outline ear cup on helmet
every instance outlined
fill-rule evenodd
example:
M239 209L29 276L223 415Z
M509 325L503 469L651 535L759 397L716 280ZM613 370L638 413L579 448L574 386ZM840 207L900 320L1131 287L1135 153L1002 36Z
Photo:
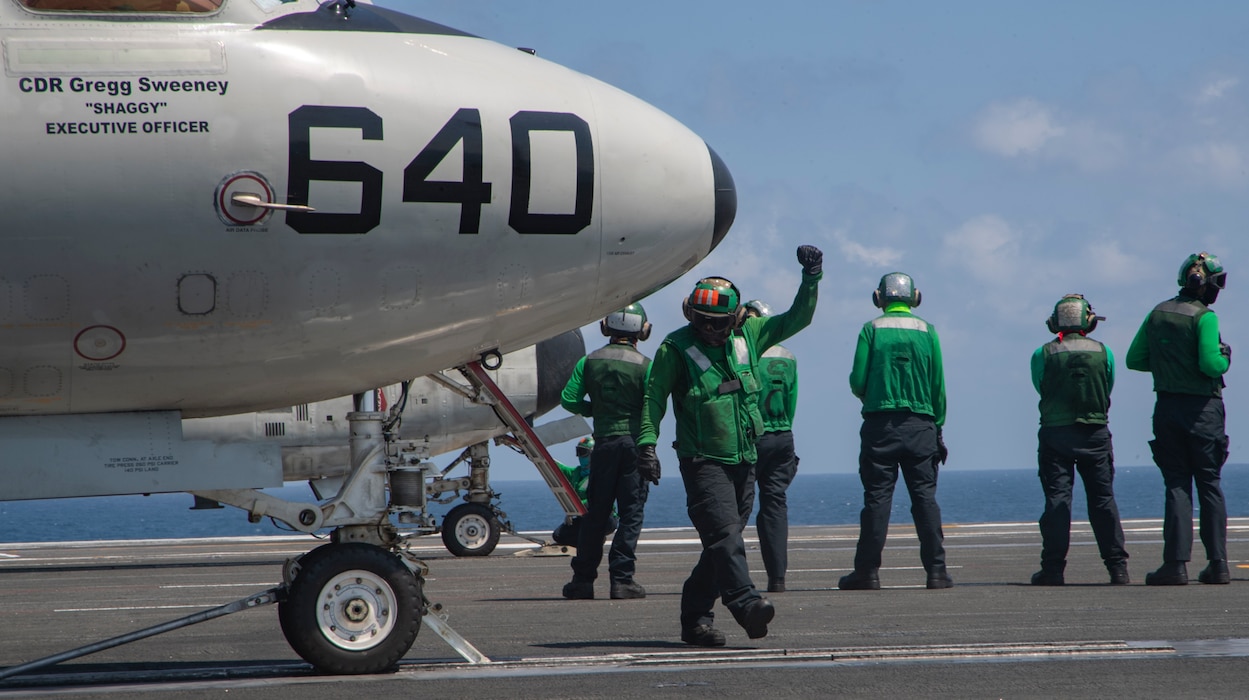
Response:
M638 334L637 338L641 341L646 341L650 337L652 329L652 324L648 322L643 324L642 330Z
M606 319L602 319L600 322L600 331L603 336L607 337L611 337L612 335L611 329L608 327Z
M1056 316L1052 313L1046 320L1046 326L1048 330L1052 333L1057 333L1059 332L1057 320Z
M734 313L736 319L734 328L741 328L745 320L749 317L748 310L744 305L740 305Z
M1088 322L1086 332L1092 332L1097 326L1100 317L1097 316L1090 313Z
M872 301L873 305L877 308L883 308L882 303L880 291L879 289L873 291L872 296Z
M691 310L689 306L688 298L682 298L682 312L685 319L690 322L694 321Z
M918 307L922 300L922 294L918 289L914 289L914 300L912 306L912 308Z

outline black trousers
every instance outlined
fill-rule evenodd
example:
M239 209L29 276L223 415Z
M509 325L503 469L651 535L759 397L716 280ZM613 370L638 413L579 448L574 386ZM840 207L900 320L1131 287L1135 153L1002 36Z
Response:
M796 473L799 461L795 454L792 431L766 432L756 442L758 457L755 468L758 491L759 507L756 520L761 556L769 579L785 577L787 568L788 511L787 504L787 491Z
M713 609L717 596L736 618L748 604L760 597L750 578L742 534L753 508L755 471L752 463L726 464L703 458L680 458L680 469L686 492L687 512L699 535L703 548L699 559L683 586L680 619L683 630L714 622Z
M610 581L623 583L633 581L636 563L636 545L642 528L645 504L649 494L649 483L642 478L637 469L637 454L633 436L609 436L596 441L590 460L590 473L587 489L587 512L581 519L576 555L571 562L575 580L594 581L603 555L604 538L611 526L613 506L617 511L619 520L608 556Z
M1154 439L1150 444L1154 459L1162 474L1165 488L1163 559L1167 562L1192 560L1192 490L1195 482L1200 508L1200 535L1208 560L1226 560L1227 514L1221 483L1221 470L1228 457L1229 439L1225 432L1225 408L1221 398L1158 393L1153 418Z
M1113 490L1114 475L1112 437L1106 425L1074 424L1066 426L1041 427L1038 434L1038 473L1045 498L1045 507L1039 523L1043 543L1041 561L1043 570L1058 573L1064 572L1070 541L1074 474L1078 470L1087 497L1087 513L1102 559L1109 566L1128 559L1119 513Z
M945 555L940 510L936 500L938 447L935 420L931 417L903 411L866 414L860 431L861 443L859 471L864 490L864 504L860 518L861 527L854 563L855 569L862 571L880 568L889 524L893 494L900 468L912 501L911 513L920 545L920 558L928 573L945 568Z

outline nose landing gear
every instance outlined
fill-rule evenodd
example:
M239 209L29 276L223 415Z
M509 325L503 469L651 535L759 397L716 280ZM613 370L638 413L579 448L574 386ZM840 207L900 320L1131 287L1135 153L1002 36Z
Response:
M500 538L502 528L498 518L492 509L486 505L477 503L463 503L451 509L444 518L441 534L444 544L450 553L456 556L487 556L495 549Z
M425 608L421 579L394 554L374 545L362 543L334 543L321 546L300 559L286 599L278 604L279 621L288 643L304 659L325 672L341 674L377 673L392 668L411 646L417 636Z

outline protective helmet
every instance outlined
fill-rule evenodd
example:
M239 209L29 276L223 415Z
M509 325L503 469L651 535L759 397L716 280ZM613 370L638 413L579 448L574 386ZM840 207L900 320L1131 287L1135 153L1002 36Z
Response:
M715 277L707 277L697 282L692 292L682 303L683 314L703 342L713 346L723 345L733 330L741 325L746 313L746 307L739 305L740 293L733 283L725 278Z
M747 316L768 317L773 313L769 305L762 301L757 299L746 302L744 305L747 311Z
M1096 328L1098 322L1106 317L1095 315L1091 306L1081 294L1067 294L1056 304L1051 315L1046 321L1047 328L1053 333L1090 332Z
M1216 256L1205 252L1189 255L1180 268L1177 282L1179 286L1191 290L1196 290L1204 285L1209 284L1219 289L1224 289L1226 280L1226 273Z
M582 467L588 466L590 457L595 445L593 437L585 437L580 440L576 447L576 455Z
M646 312L640 303L634 303L605 317L600 324L601 333L607 337L626 337L644 341L648 339L651 333L652 326L647 320Z
M902 302L912 308L920 306L922 296L909 275L901 272L891 272L881 278L878 288L873 292L872 301L875 306L882 309L895 302Z

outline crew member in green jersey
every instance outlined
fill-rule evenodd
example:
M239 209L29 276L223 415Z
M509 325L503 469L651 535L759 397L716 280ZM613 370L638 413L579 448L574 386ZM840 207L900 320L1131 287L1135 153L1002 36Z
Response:
M1200 535L1209 562L1197 578L1204 584L1226 584L1230 582L1226 545L1227 521L1225 501L1221 486L1221 469L1228 456L1228 437L1225 432L1225 410L1222 398L1223 378L1230 366L1231 348L1221 340L1217 316L1209 308L1225 285L1226 274L1217 257L1204 252L1187 256L1178 273L1179 295L1156 306L1145 319L1127 352L1127 368L1151 373L1156 394L1151 451L1165 483L1163 566L1146 576L1146 585L1186 585L1188 580L1186 563L1192 558L1192 490L1195 482L1200 506Z
M593 437L584 437L576 445L575 451L578 461L578 465L566 465L557 461L556 465L573 488L583 505L588 506L587 492L590 472L590 459L594 446ZM552 539L556 544L577 547L583 516L577 515L560 524L552 533ZM615 531L618 523L613 514L607 528L607 535Z
M792 426L797 403L797 365L795 355L778 343L762 354L759 368L762 391L759 405L764 424L764 432L757 441L756 483L758 487L759 508L756 521L760 552L768 577L767 592L785 592L788 526L787 491L797 471L799 460L795 453ZM748 317L767 317L773 315L770 307L760 299L745 303Z
M608 344L579 360L561 396L561 405L570 412L592 418L594 446L591 454L587 512L582 518L576 553L571 562L574 577L562 589L563 596L570 599L593 599L597 570L603 556L603 543L615 506L620 520L608 556L611 599L645 598L646 590L634 580L636 564L636 545L642 528L644 507L648 496L648 483L639 472L635 438L639 430L646 377L651 360L636 349L637 341L649 338L651 326L641 305L634 303L606 317L600 324L601 333L609 338Z
M864 489L864 506L861 512L861 528L852 572L840 578L838 587L845 590L879 590L878 574L887 533L894 489L900 468L912 501L911 512L920 545L920 557L926 571L928 589L944 589L954 585L947 572L940 509L936 500L938 464L945 462L946 452L941 433L947 412L942 357L935 327L910 312L921 303L921 295L910 276L898 271L884 275L873 295L873 304L885 313L864 325L860 331L850 378L851 391L863 402L859 472Z
M811 323L816 304L818 283L822 276L822 251L806 244L796 252L804 272L792 306L787 312L765 318L747 318L737 288L725 278L711 277L700 280L682 306L689 324L668 335L656 353L648 380L639 439L641 470L657 482L661 470L655 451L660 425L670 395L676 422L675 448L686 493L687 510L704 550L683 587L680 618L683 642L699 646L722 646L727 642L724 633L714 627L713 607L718 596L751 639L765 637L775 612L772 602L759 594L749 576L742 533L753 507L755 442L765 429L760 411L760 355Z
M1088 518L1112 585L1129 584L1125 539L1113 490L1114 475L1112 437L1108 429L1108 413L1114 380L1114 359L1110 348L1086 336L1105 318L1094 314L1091 305L1079 294L1068 294L1057 302L1045 325L1058 336L1035 350L1031 360L1031 377L1039 397L1040 427L1038 434L1038 472L1046 502L1039 524L1042 540L1041 569L1030 578L1033 585L1065 585L1064 573L1070 540L1074 473L1078 469L1086 493Z

